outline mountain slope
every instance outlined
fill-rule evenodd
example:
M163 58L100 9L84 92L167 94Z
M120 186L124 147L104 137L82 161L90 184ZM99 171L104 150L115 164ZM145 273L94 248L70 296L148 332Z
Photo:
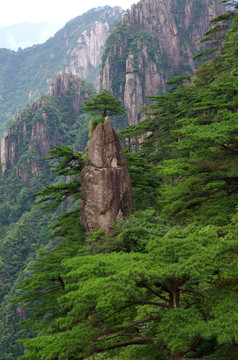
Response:
M51 78L55 75L61 72L76 74L82 79L87 79L91 81L97 82L98 73L98 69L107 36L112 24L120 20L125 12L119 7L112 8L107 5L105 8L93 9L81 16L79 16L69 22L51 38L43 44L34 46L23 50L19 49L17 52L5 49L0 49L0 125L3 129L7 120L11 119L17 110L22 108L28 103L32 103L36 97L46 94L49 90Z
M22 359L31 360L92 359L136 360L182 360L186 359L237 360L238 343L237 306L238 300L237 257L237 206L238 118L237 114L238 84L237 74L238 20L237 13L223 15L235 21L212 61L205 62L197 71L190 84L178 82L171 92L154 97L154 103L148 111L154 115L123 132L128 139L131 131L145 140L138 147L137 153L129 153L130 167L140 204L147 210L137 211L115 226L111 234L104 235L101 228L84 235L79 231L75 239L69 233L60 245L38 260L34 273L23 283L24 294L19 298L21 306L33 306L35 316L27 322L31 326L37 324L38 334L23 342L26 352ZM100 146L95 146L95 159L99 160L107 147L111 147L112 142L108 141L100 151ZM143 194L148 187L155 197L153 206ZM112 156L107 156L108 161L117 165ZM151 171L146 171L145 163L152 166ZM160 181L150 183L151 176ZM104 194L106 204L108 192L106 188ZM78 166L77 174L83 168ZM89 155L87 164L91 166Z

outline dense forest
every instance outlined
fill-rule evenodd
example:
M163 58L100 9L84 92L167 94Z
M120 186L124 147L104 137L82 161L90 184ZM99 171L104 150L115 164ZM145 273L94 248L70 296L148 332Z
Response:
M29 192L24 187L19 194L17 204L11 199L12 189L20 186L13 176L7 179L8 194L3 180L1 191L5 201L1 208L2 234L5 240L1 244L1 273L12 274L5 282L0 278L2 297L12 285L14 290L6 295L2 306L10 323L1 339L1 360L15 360L14 353L21 359L44 360L135 360L180 360L184 359L233 360L238 359L238 268L238 248L237 244L238 220L237 208L238 186L238 77L238 6L234 6L225 14L212 21L214 27L204 35L202 41L208 44L208 49L199 54L201 65L194 74L174 77L168 83L170 90L165 94L150 97L152 104L143 108L145 119L138 124L127 127L118 134L125 149L133 191L133 213L113 225L112 231L106 234L101 228L86 232L80 224L80 199L81 195L80 172L87 163L87 150L78 147L79 142L86 145L85 125L89 119L87 112L93 116L91 131L104 121L104 116L123 112L118 103L106 90L96 97L92 89L84 88L91 100L85 100L85 113L81 113L77 125L84 124L80 134L73 125L74 147L68 146L69 112L61 98L52 99L53 112L52 122L58 115L67 119L61 143L54 148L45 163L50 175L46 183L44 174L36 180L30 179ZM14 313L15 305L25 327L18 329L17 337L22 339L19 344L16 338L9 349L8 339L15 336ZM35 242L34 237L38 231L43 249L37 259L33 259ZM32 211L32 191L38 199ZM25 216L11 228L13 221L20 218L19 211ZM27 253L33 255L22 265ZM23 271L14 276L21 265ZM97 102L106 94L103 102ZM9 213L14 219L7 217Z

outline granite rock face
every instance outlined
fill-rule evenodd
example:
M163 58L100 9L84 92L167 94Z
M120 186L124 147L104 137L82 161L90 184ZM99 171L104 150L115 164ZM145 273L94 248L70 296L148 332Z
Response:
M208 22L213 18L226 11L223 3L219 0L142 0L132 6L131 11L123 18L120 29L117 34L109 36L108 42L110 46L105 54L101 72L101 89L106 89L110 91L119 99L123 101L130 125L138 124L141 120L142 114L141 106L151 104L147 96L166 92L168 88L166 83L173 76L189 74L196 69L193 56L201 50L200 40L205 32L212 27Z
M104 124L99 124L93 132L92 136L88 145L88 165L84 167L80 178L82 186L81 222L87 232L95 229L104 228L106 233L110 232L113 222L117 222L125 216L132 212L132 192L131 181L127 169L127 161L124 153L117 136L111 126L110 120L106 118Z

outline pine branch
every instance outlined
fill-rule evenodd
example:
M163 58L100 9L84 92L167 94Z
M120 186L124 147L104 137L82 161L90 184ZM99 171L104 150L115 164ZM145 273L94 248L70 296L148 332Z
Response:
M165 297L159 292L154 290L151 286L144 282L139 282L138 281L137 286L146 288L148 290L155 295L161 299L167 302L169 302L169 299ZM169 289L164 287L163 285L163 290L169 293L170 293Z
M103 338L107 339L110 335L117 333L136 326L150 321L162 319L160 315L154 315L143 319L138 320L124 326L115 328L110 330L108 330L108 332L104 330L100 336L99 339L103 339Z
M103 348L95 348L94 351L98 352L102 352L107 350L114 349L131 345L147 345L155 343L153 342L155 341L151 338L146 338L147 337L143 338L136 338L131 340L127 340L112 344L110 344Z

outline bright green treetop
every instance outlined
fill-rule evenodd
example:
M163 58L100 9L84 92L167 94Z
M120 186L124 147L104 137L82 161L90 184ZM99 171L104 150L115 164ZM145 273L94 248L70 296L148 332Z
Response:
M117 100L108 90L104 89L103 91L91 100L84 101L86 105L83 109L83 110L88 112L95 116L96 115L98 115L104 118L107 116L118 114L122 114L126 111L119 106L122 104L122 101Z

